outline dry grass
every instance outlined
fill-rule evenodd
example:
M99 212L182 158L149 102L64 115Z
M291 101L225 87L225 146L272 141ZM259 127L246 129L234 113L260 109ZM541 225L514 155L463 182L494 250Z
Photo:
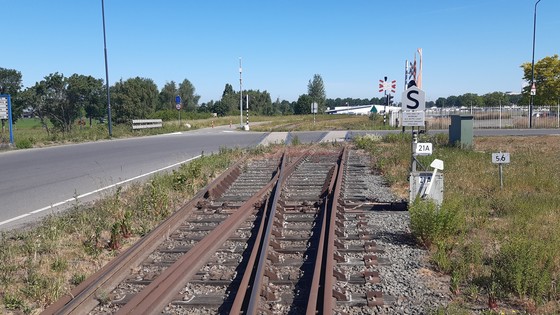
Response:
M434 156L422 158L426 165L435 158L445 161L445 185L444 200L440 212L453 214L454 218L433 214L434 223L427 219L420 223L432 226L446 226L457 218L457 226L451 226L450 233L427 235L435 266L442 271L451 274L453 292L459 292L455 301L465 309L488 306L488 297L495 298L504 306L503 310L514 310L545 314L555 314L560 312L560 292L556 284L560 279L560 174L560 157L560 138L556 136L532 136L528 137L475 137L473 150L464 150L448 146L443 143L435 146ZM407 170L410 163L410 137L401 140L387 139L369 148L377 156L376 163L383 173L392 178L392 184L400 190L409 186L402 169ZM504 188L500 189L498 166L491 162L491 153L510 152L511 163L503 166ZM437 143L439 139L427 138L420 141ZM421 209L423 215L430 215L429 208ZM411 216L417 210L411 208Z

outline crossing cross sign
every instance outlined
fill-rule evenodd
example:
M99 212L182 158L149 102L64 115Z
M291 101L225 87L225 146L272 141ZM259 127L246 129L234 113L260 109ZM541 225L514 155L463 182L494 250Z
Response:
M417 87L416 86L412 86L402 93L401 101L402 103L402 111L425 111L425 92Z

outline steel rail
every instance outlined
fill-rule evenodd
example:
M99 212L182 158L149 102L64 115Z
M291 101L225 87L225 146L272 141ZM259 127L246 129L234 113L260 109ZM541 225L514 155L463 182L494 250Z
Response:
M116 258L111 261L76 287L68 294L62 297L43 311L41 314L55 314L59 315L66 314L82 314L92 309L99 303L95 298L96 294L101 291L106 292L112 289L126 277L131 266L136 266L148 256L168 235L179 227L185 218L207 194L226 179L232 180L239 175L239 169L244 160L240 160L195 195L188 203L183 206L147 235L138 241Z
M329 211L328 216L329 221L328 226L329 229L326 244L326 250L324 272L324 284L322 293L323 307L318 311L322 314L327 315L333 314L333 310L336 302L333 296L334 279L335 253L335 241L336 235L335 231L336 223L336 215L338 210L340 193L341 191L343 174L348 154L348 150L345 147L341 155L338 165L338 169L336 175L334 190L332 194L330 206L328 207Z
M281 160L279 170L267 184L241 206L215 229L171 266L165 270L162 274L146 287L132 298L129 302L120 309L116 314L158 314L169 303L185 283L189 281L206 262L209 257L225 242L252 213L253 209L279 180L283 171L287 155L285 153Z
M270 236L276 210L277 202L286 178L290 176L299 164L303 161L307 154L302 154L292 163L287 168L283 163L278 181L274 190L271 194L267 201L271 203L265 208L259 229L256 243L252 250L246 269L241 282L240 289L237 293L233 304L229 314L241 314L243 306L246 302L247 306L246 314L256 314L260 293L264 272L268 250L270 243ZM250 295L248 295L248 284L253 279ZM257 263L257 256L259 259ZM264 229L266 226L266 232Z
M338 163L334 167L334 171L330 174L329 186L323 199L323 202L321 208L321 224L320 237L317 249L314 266L314 271L308 296L309 297L306 309L306 315L312 315L317 314L317 303L319 296L319 291L321 287L323 264L325 248L325 244L327 237L327 226L329 202L338 168Z

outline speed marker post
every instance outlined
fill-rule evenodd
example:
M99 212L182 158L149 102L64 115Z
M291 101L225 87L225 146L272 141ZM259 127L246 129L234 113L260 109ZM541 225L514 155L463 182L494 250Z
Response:
M505 164L509 164L510 162L510 154L506 152L501 152L497 153L492 153L492 163L497 164L498 164L499 168L500 186L501 190L503 187L503 170L502 165Z

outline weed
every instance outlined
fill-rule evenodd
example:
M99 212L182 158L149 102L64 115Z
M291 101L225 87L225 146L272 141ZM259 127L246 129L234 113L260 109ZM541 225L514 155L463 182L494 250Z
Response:
M459 228L459 219L457 213L450 208L446 207L445 203L440 207L432 200L423 200L419 198L416 198L413 204L409 206L411 230L417 237L424 246L429 247L435 242L442 241L449 236L457 232Z
M58 257L51 263L51 270L52 270L59 273L65 271L67 268L68 264L66 260L62 258Z
M111 233L110 240L108 246L111 250L117 250L121 248L121 223L119 222L115 222L117 223L114 223L111 229Z
M70 283L75 286L79 285L81 283L86 279L86 275L84 274L73 274L70 280Z

